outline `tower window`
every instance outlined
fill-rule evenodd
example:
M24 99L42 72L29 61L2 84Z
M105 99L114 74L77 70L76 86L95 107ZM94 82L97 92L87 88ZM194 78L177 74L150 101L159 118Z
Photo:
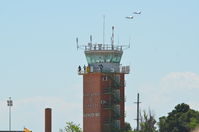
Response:
M120 82L120 75L116 75L114 76L115 82L116 80L119 84Z
M116 127L120 129L120 120L116 120L115 125Z
M108 76L102 76L102 80L104 81L108 81Z

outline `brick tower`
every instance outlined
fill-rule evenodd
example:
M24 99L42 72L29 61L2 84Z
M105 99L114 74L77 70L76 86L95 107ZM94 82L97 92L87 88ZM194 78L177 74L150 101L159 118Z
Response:
M83 132L118 132L124 128L125 122L124 120L125 116L125 86L125 74L129 74L129 66L121 66L120 61L123 53L123 49L127 48L127 46L120 46L114 45L114 27L112 27L113 32L111 37L112 43L110 44L92 44L92 36L88 45L82 46L77 47L83 48L87 60L88 66L82 66L84 67L79 66L78 71L79 75L83 75Z

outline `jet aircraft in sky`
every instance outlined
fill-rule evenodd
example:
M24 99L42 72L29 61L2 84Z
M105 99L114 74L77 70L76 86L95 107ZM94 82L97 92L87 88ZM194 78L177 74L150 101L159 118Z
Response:
M137 12L133 12L133 14L141 14L141 11Z
M133 19L135 17L131 16L128 16L124 18L128 19Z

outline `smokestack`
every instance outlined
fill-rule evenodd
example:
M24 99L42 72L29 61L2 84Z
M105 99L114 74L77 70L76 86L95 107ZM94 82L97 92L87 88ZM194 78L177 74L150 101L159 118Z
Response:
M51 119L52 118L51 113L52 113L51 110L52 112L51 108L46 108L45 111L45 132L51 132L52 126L51 127L52 122Z

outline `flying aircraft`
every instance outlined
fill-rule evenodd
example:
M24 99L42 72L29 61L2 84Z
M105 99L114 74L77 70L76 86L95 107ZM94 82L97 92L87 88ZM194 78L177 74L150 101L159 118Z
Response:
M137 12L133 12L133 14L141 14L141 11Z
M133 19L135 17L131 16L128 16L124 18L128 19Z

